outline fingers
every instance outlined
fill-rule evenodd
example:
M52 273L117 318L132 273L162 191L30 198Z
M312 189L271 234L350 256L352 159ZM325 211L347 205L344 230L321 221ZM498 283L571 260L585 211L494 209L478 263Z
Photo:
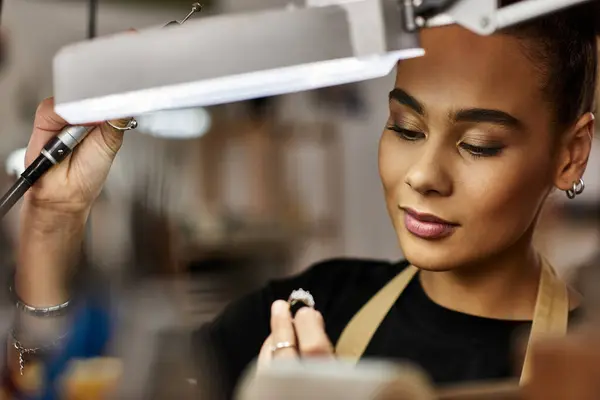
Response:
M101 127L102 139L107 148L108 152L113 156L118 152L122 145L124 137L124 132L116 129L107 124L103 124ZM127 126L131 119L127 118L125 119L111 121L114 125L118 127L122 127Z
M28 145L26 156L26 165L28 165L37 157L44 146L64 128L69 124L54 111L55 99L51 97L44 100L39 104L35 117L33 132ZM98 123L84 124L85 126L98 126L101 128L95 130L89 134L90 138L94 137L94 139L84 141L89 142L85 147L97 146L112 159L117 153L123 142L123 132L114 129L107 124ZM117 126L126 126L130 119L112 121Z
M27 148L26 157L26 165L29 165L39 154L42 149L50 139L54 137L59 132L67 125L66 121L54 112L54 98L47 98L39 104L35 115L33 131Z
M324 321L322 315L317 311L309 307L302 307L296 314L294 321L295 330L298 340L299 352L304 357L312 357L333 356L333 347L325 331Z
M297 353L295 348L296 342L296 335L289 305L286 301L279 300L273 303L271 310L271 345L276 346L281 345L290 344L294 347L280 348L273 352L273 358L297 358Z
M297 312L295 318L292 317L289 305L286 301L279 300L273 303L271 311L271 335L264 343L260 351L258 363L260 368L268 366L272 359L279 359L303 357L333 357L333 347L325 331L325 325L322 315L311 307L304 307ZM281 348L272 351L279 344ZM289 343L292 347L286 347Z
M34 129L44 131L55 133L63 129L68 123L54 111L54 98L51 97L44 100L39 104L36 113L34 123Z

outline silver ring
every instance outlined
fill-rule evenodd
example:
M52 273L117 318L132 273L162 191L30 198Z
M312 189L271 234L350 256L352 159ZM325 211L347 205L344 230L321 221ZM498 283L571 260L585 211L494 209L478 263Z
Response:
M313 309L315 305L314 299L310 292L303 290L301 287L300 289L292 291L288 299L288 302L291 307L300 302Z
M125 127L119 127L115 125L111 122L110 121L106 121L107 124L114 129L122 132L132 130L137 128L138 124L137 120L133 118L131 118Z
M290 342L286 342L279 342L272 346L271 349L272 354L276 353L279 350L289 348L295 348L295 345Z

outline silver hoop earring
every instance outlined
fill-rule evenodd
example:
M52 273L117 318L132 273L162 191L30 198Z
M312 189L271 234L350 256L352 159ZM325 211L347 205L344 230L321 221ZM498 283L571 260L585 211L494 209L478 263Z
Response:
M585 188L585 184L582 178L578 179L580 180L574 182L572 188L567 190L566 194L569 199L573 199L577 196L583 193L583 192Z

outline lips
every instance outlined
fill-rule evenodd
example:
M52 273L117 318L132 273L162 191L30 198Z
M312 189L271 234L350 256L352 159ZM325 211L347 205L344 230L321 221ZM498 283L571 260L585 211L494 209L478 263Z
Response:
M401 208L404 212L404 220L406 228L410 233L420 238L431 240L444 238L452 235L458 226L458 224L450 222L431 214L421 213L409 208Z

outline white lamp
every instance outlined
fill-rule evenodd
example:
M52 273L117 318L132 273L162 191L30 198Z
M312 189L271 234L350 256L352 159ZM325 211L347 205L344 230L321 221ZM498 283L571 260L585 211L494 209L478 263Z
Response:
M69 46L61 50L54 60L54 87L56 111L70 123L75 124L134 116L159 110L193 107L226 103L360 81L387 75L399 59L423 55L416 36L402 31L402 13L395 0L346 0L340 5L274 10L238 15L228 15L200 18L178 27L117 35Z

